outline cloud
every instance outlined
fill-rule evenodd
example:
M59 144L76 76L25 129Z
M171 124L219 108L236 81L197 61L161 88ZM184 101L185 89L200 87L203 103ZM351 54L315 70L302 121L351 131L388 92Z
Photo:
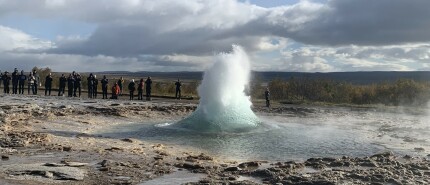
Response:
M297 41L309 44L330 45L346 45L350 44L359 45L387 45L407 43L424 42L430 41L430 23L427 18L430 17L430 11L427 10L430 5L430 1L420 0L376 0L331 0L324 6L320 8L320 13L317 17L303 24L302 28L295 32L287 32L284 36L289 36ZM283 18L288 19L288 17Z
M424 69L430 61L430 22L428 22L430 1L420 0L330 0L323 3L306 0L302 0L295 4L269 8L265 8L245 2L233 0L193 0L183 1L161 0L124 0L120 2L113 0L90 1L78 0L69 1L63 0L0 0L0 17L20 14L45 19L58 18L97 25L95 31L88 36L58 36L56 40L49 41L41 40L22 31L0 25L0 52L6 53L10 60L21 61L35 57L39 65L51 64L63 69L60 65L55 64L54 60L71 62L83 70L94 70L115 69L118 63L125 63L120 67L134 70L141 68L131 67L143 65L142 69L165 70L202 70L214 54L231 50L231 44L237 44L243 46L251 56L257 69L272 70L305 71L400 70ZM48 63L38 58L53 62Z
M54 47L53 43L49 41L45 41L37 38L35 38L19 30L3 26L0 25L0 51L16 51L37 50L45 50Z

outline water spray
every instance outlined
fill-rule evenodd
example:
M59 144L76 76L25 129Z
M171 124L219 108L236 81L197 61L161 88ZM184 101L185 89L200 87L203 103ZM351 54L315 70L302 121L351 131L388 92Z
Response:
M237 132L251 129L258 126L259 120L251 109L252 104L249 97L245 93L245 87L248 85L250 77L250 64L249 59L245 51L239 46L233 45L233 51L230 53L222 53L215 56L213 65L205 71L201 85L197 88L200 98L200 102L197 109L191 115L172 126L188 129L206 132Z

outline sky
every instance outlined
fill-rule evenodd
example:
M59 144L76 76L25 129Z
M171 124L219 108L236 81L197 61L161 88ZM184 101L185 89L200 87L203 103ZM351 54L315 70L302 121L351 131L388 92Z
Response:
M102 71L202 71L212 64L214 55L232 50L232 45L241 45L250 57L252 69L258 71L328 72L351 71L430 71L430 10L430 1L426 0L245 0L98 0L91 1L81 0L0 0L0 71L16 68L28 71L34 66L51 68L55 71L65 72L70 71L95 72Z

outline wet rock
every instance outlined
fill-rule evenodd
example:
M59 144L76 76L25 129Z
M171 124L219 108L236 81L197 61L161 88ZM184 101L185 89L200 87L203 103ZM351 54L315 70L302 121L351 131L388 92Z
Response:
M254 168L258 168L261 164L261 163L253 161L251 162L245 162L238 165L238 167L243 168L250 168L248 167Z
M238 167L229 167L223 170L226 171L230 171L231 172L235 171L239 171L242 169Z
M0 171L1 172L11 175L11 177L28 176L37 176L47 178L51 178L55 180L77 180L79 181L84 179L85 175L85 171L78 168L65 166L63 167L53 167L47 166L43 163L38 163L34 164L21 164L7 165L3 165Z
M369 160L370 161L365 161L357 164L360 166L365 167L378 167L378 165L375 161Z
M204 169L204 166L200 165L202 164L195 163L191 163L185 162L187 163L177 164L174 166L187 169L195 170L193 169Z
M382 158L394 158L394 154L390 151L389 152L385 152L376 154L371 156L370 158L377 158L375 159Z
M202 153L198 155L187 154L189 155L185 158L186 161L193 162L197 162L199 160L209 160L207 161L213 160L213 157L210 156L203 153Z
M401 185L403 184L399 181L395 179L391 178L387 180L387 183L393 185Z
M99 163L102 167L106 167L110 165L111 163L111 161L107 160L103 160L103 161Z
M333 162L337 160L338 159L332 158L322 158L321 161L326 162Z
M412 156L408 155L406 155L402 158L407 159L412 159Z
M125 139L121 139L121 141L132 143L136 142L135 141L129 138L123 138Z
M414 150L420 152L424 152L425 150L425 149L421 147L418 147L414 148Z
M65 164L53 163L45 163L44 166L53 167L60 167L67 166Z
M79 167L88 166L88 163L74 162L64 161L66 162L62 162L67 166L72 167Z
M165 158L162 156L155 156L154 159L157 160L163 160Z
M99 171L109 171L111 169L108 167L103 167L99 168Z
M1 155L1 160L9 160L9 156L5 155Z
M333 167L340 167L344 166L344 163L340 161L333 161L335 162L330 162L328 166Z
M113 147L109 148L105 149L105 150L110 151L123 151L124 149L117 147Z

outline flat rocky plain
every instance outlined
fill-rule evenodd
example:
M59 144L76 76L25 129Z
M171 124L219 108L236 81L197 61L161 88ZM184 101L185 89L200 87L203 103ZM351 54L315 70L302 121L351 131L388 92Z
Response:
M165 181L155 181L180 172L190 180L166 180L172 184L316 184L430 184L430 162L427 157L397 156L390 152L386 152L364 157L310 158L302 161L228 161L207 153L202 153L198 149L148 141L132 138L111 138L98 135L95 131L101 128L130 123L160 122L179 119L188 115L196 109L197 105L196 101L177 101L161 99L149 102L141 101L79 99L75 98L30 96L0 96L0 184L12 185L19 184L31 185L36 184L134 184L160 184ZM253 108L258 114L304 115L313 110L305 108L293 108L280 105L270 110L263 108Z

